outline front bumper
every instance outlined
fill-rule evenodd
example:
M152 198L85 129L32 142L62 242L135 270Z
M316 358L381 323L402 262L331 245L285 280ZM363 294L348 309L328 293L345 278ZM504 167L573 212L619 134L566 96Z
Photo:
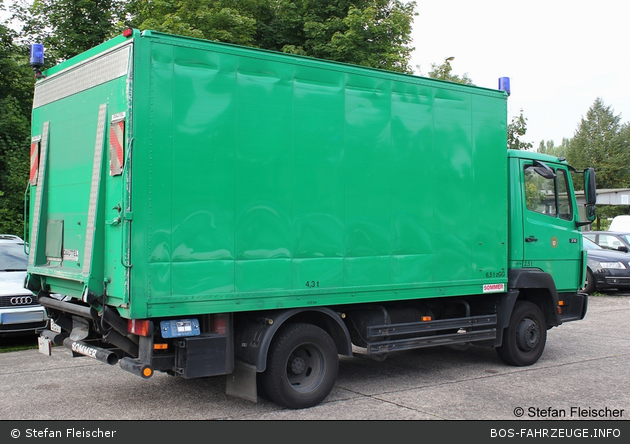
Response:
M44 307L40 306L32 306L30 307L24 307L4 309L0 309L0 334L17 334L21 333L30 334L28 333L38 334L45 329L48 323L48 319Z
M559 298L562 302L559 315L561 323L578 320L582 320L586 315L588 304L588 294L584 293L559 293Z
M601 271L594 271L593 273L595 280L596 289L600 290L611 289L630 289L630 273L626 270L607 270L609 269Z

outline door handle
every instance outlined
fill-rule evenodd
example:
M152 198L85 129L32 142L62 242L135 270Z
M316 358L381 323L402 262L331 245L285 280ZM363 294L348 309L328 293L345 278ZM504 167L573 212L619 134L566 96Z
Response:
M538 239L532 236L528 236L530 237L525 238L525 242L537 242L538 240Z

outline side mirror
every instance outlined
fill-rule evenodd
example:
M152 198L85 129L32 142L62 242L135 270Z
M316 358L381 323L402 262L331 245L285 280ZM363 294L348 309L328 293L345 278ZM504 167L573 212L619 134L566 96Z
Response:
M587 220L591 222L593 222L596 218L596 209L594 204L587 204L586 207L586 212Z
M596 209L594 204L588 204L585 206L587 221L575 221L576 227L586 226L591 224L595 221L596 217Z
M584 181L585 199L587 205L595 205L597 197L596 189L595 176L595 172L594 168L589 168L584 171Z
M546 179L554 179L556 178L556 174L548 165L543 162L536 160L534 160L533 165L530 167L533 167L534 171L541 176Z
M617 247L617 250L623 252L627 252L629 251L628 247L624 246L621 246Z

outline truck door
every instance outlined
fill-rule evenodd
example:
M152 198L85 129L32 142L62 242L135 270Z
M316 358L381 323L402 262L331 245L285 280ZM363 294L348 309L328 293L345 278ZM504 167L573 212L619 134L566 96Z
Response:
M552 275L558 292L575 291L581 275L581 267L582 249L581 234L576 225L577 210L568 171L565 165L546 163L539 161L521 160L524 207L523 235L523 267L528 268L537 268Z

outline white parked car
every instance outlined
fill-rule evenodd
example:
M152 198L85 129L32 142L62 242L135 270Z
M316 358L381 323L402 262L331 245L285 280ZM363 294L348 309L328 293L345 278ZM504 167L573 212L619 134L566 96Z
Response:
M620 215L614 217L609 228L609 231L626 232L630 232L630 215Z
M16 335L37 335L47 327L48 321L45 308L38 304L36 295L24 287L28 260L28 256L24 251L24 241L17 236L4 234L0 234L0 337Z

